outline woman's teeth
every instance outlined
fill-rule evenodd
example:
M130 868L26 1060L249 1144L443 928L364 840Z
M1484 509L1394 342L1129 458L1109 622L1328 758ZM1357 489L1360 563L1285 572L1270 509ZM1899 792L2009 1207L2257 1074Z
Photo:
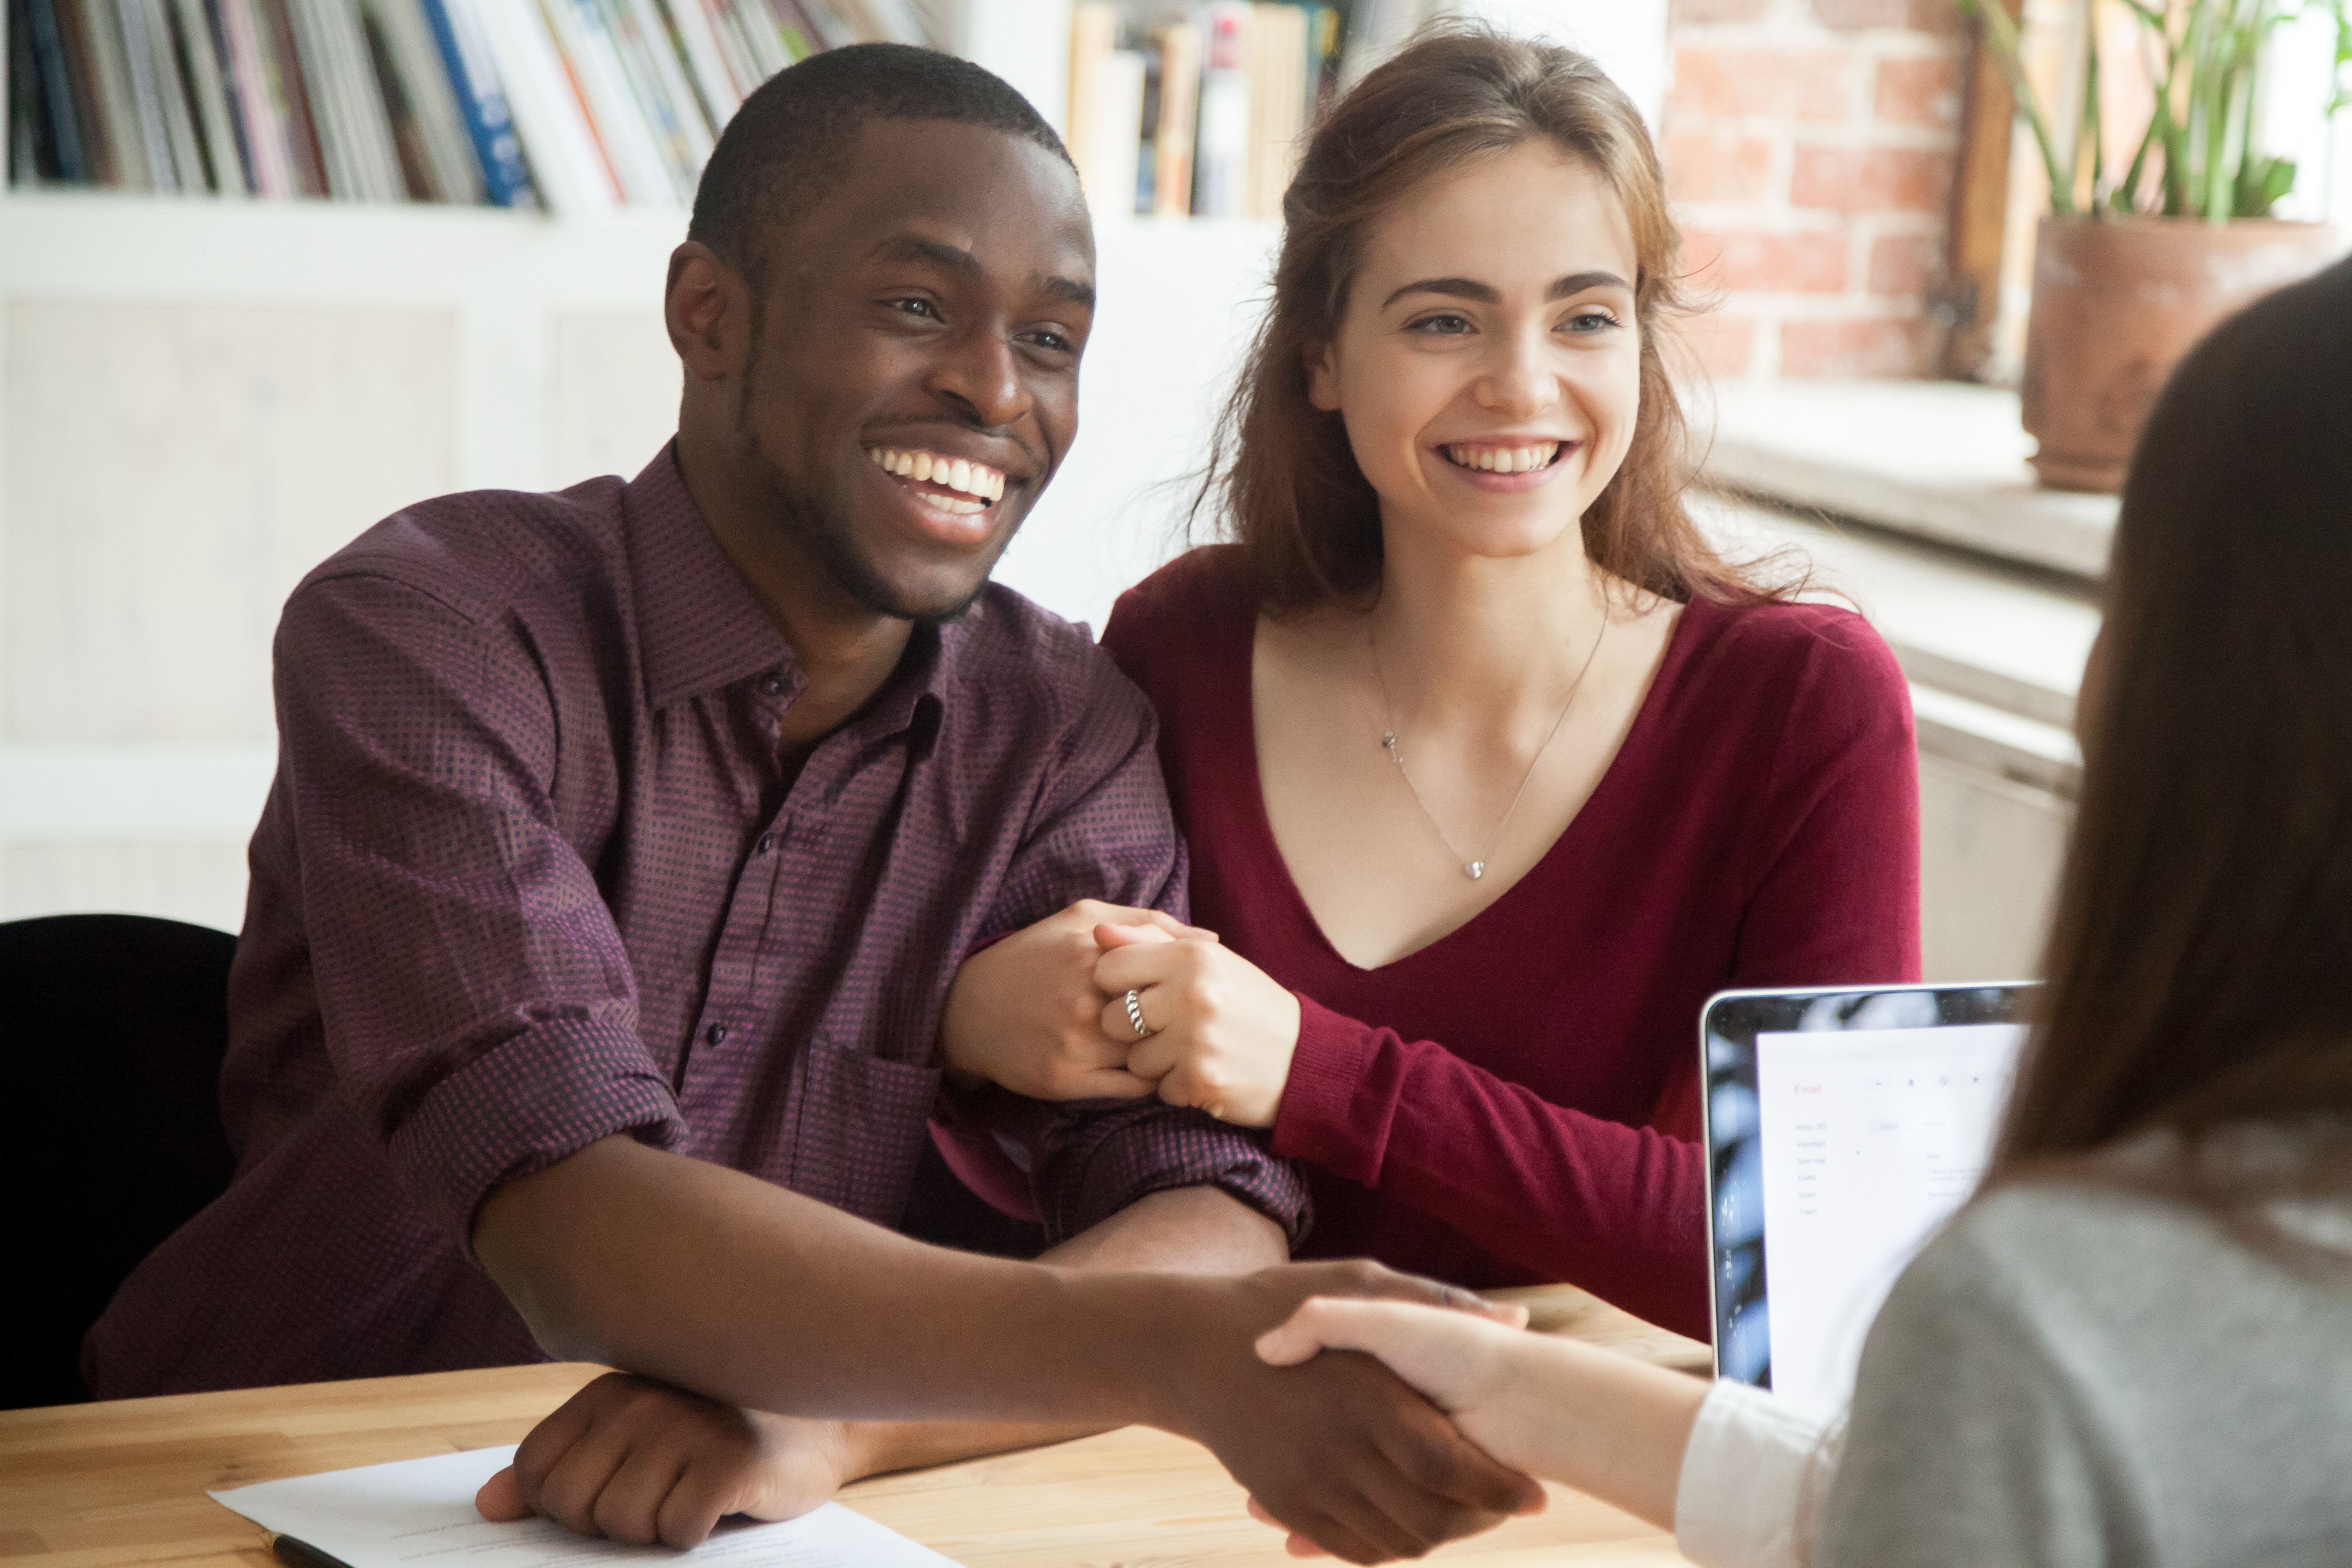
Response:
M1444 448L1448 459L1458 466L1477 470L1507 473L1530 471L1549 466L1558 455L1562 443L1553 442L1513 447L1479 447L1451 445Z
M870 460L887 472L920 482L927 481L962 493L959 497L918 490L917 496L936 509L952 515L968 515L981 511L1004 493L1005 475L984 465L925 451L878 447L867 449Z

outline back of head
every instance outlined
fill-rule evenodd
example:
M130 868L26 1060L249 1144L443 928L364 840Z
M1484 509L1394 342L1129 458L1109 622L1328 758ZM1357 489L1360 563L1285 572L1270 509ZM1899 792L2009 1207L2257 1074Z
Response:
M2134 1132L2352 1111L2352 263L2264 299L2221 326L2179 365L2147 426L2129 474L2108 582L2105 627L2084 689L2083 798L2053 933L2043 1011L2004 1133L1999 1167L2082 1152Z
M1339 416L1315 410L1308 398L1306 356L1336 335L1375 222L1427 181L1539 138L1589 164L1622 203L1634 245L1636 314L1641 335L1640 413L1625 462L1583 518L1587 552L1619 578L1678 599L1738 584L1685 513L1678 496L1687 478L1684 418L1663 359L1663 328L1678 307L1678 236L1669 216L1658 161L1637 110L1593 60L1569 48L1506 36L1475 24L1448 23L1423 30L1336 102L1315 127L1284 202L1285 228L1271 306L1221 432L1226 502L1268 607L1277 612L1369 590L1379 581L1381 550L1378 500L1355 463Z
M1055 132L1016 89L977 64L933 50L895 44L864 44L820 52L777 74L749 95L726 127L705 168L697 190L688 237L703 244L752 283L755 301L763 289L764 259L774 237L824 195L851 160L862 127L875 120L925 121L966 124L1032 141L1069 163L1069 155Z

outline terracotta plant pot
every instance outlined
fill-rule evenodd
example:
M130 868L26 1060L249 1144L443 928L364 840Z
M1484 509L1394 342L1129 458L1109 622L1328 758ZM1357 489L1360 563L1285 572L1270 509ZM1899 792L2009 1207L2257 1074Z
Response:
M2100 219L2044 217L2039 224L2022 390L2022 424L2040 444L2032 461L2043 484L2059 489L2119 491L2133 446L2166 378L2188 350L2223 318L2265 293L2319 270L2341 253L2341 238L2326 226L2246 218L2218 225L2200 220L2113 216Z

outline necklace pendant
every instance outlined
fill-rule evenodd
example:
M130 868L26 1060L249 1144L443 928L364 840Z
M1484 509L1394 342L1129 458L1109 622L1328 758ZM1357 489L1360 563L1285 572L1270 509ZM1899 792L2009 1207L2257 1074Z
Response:
M1384 750L1393 753L1396 748L1396 738L1393 732L1384 731L1381 736L1381 743Z
M1472 880L1482 879L1486 864L1482 860L1473 860L1465 864L1465 871Z

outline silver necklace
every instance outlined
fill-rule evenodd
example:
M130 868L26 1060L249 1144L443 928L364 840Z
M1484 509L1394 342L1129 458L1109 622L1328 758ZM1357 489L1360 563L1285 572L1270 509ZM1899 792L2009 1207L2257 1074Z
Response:
M1408 771L1396 731L1377 648L1377 637L1367 622L1368 643L1381 702L1384 728L1380 743L1400 773L1426 820L1470 879L1481 879L1539 763L1563 725L1609 628L1609 618L1604 611L1601 626L1546 739L1528 765L1519 785L1490 840L1486 856L1475 858L1465 857L1423 799Z

